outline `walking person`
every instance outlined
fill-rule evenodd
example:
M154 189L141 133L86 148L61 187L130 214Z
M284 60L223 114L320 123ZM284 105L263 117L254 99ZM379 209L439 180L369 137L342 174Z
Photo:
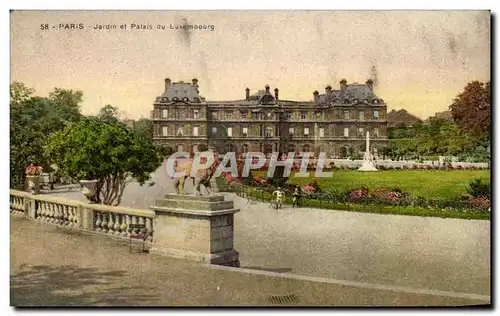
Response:
M293 207L299 207L299 203L301 195L301 190L299 185L297 185L294 190L293 195Z
M282 208L284 192L282 191L280 187L278 187L273 193L273 197L276 196L276 202L275 200L276 206L275 204L276 209L281 208Z

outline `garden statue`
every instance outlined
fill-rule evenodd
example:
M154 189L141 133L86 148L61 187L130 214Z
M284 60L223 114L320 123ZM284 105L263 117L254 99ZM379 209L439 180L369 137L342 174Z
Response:
M184 176L177 178L175 184L175 189L177 194L181 195L185 195L185 184L187 178L191 178L196 192L195 191L196 195L201 195L200 186L203 184L211 196L211 187L210 182L220 162L216 157L214 164L206 168L199 169L194 177L191 176L193 160L193 158L189 159L186 159L183 161L177 161L174 167L175 173L185 172Z
M364 155L363 162L362 166L357 170L359 171L378 171L378 170L375 165L373 157L370 151L370 144L369 131L367 131L366 134L366 149Z

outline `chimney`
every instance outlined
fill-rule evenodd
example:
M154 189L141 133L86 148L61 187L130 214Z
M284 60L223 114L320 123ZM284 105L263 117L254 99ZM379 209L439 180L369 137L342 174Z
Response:
M332 99L331 98L332 87L329 85L328 84L325 88L326 99L328 100Z
M194 78L192 80L192 85L196 90L198 93L199 93L198 87L199 89L198 83L198 79Z
M266 84L265 89L265 91L268 95L270 92L270 86Z
M366 82L366 85L371 89L369 90L373 90L373 81L372 79L368 79Z
M250 89L248 87L245 89L246 93L246 100L250 100Z
M314 91L313 94L314 98L314 102L317 103L318 101L319 92L318 91Z
M165 80L164 78L165 84L165 92L166 92L171 83L171 79L170 78L166 78Z
M276 88L274 90L275 95L275 99L278 100L279 94L279 90L280 89Z
M345 92L347 88L347 83L346 79L342 79L340 82L340 90L341 92Z

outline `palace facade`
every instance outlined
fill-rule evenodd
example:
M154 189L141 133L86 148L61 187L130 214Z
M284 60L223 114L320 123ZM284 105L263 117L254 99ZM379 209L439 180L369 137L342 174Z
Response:
M370 133L372 152L376 154L381 147L388 145L387 132L387 106L383 100L374 94L372 81L368 80L365 84L350 84L344 79L340 82L338 91L327 85L323 94L314 91L312 101L293 101L280 99L278 87L273 90L267 85L253 94L248 87L245 91L245 99L230 101L207 101L200 96L198 80L194 79L189 83L181 81L173 82L167 77L164 92L156 98L151 116L154 123L154 132L153 139L156 144L170 147L174 151L197 151L203 147L223 153L232 151L239 153L258 151L268 153L276 151L290 152L327 152L328 156L339 157L363 153L365 149L366 132Z

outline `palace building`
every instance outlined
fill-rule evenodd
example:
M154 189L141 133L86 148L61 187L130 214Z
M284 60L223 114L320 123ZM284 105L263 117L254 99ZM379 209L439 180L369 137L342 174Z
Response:
M208 101L200 96L198 80L194 79L189 83L181 81L173 82L167 77L164 92L156 98L151 116L154 123L154 132L153 139L156 144L170 147L174 151L196 151L203 147L215 150L221 153L232 152L241 153L255 151L267 153L279 151L284 152L325 152L331 157L340 157L348 154L364 153L365 147L366 131L370 132L372 152L376 153L381 147L388 145L387 132L387 104L373 92L373 81L369 80L364 84L348 84L345 79L341 80L338 91L327 85L323 94L314 91L312 101L293 101L280 99L278 87L273 90L268 85L252 94L249 88L245 88L245 99L230 101Z

